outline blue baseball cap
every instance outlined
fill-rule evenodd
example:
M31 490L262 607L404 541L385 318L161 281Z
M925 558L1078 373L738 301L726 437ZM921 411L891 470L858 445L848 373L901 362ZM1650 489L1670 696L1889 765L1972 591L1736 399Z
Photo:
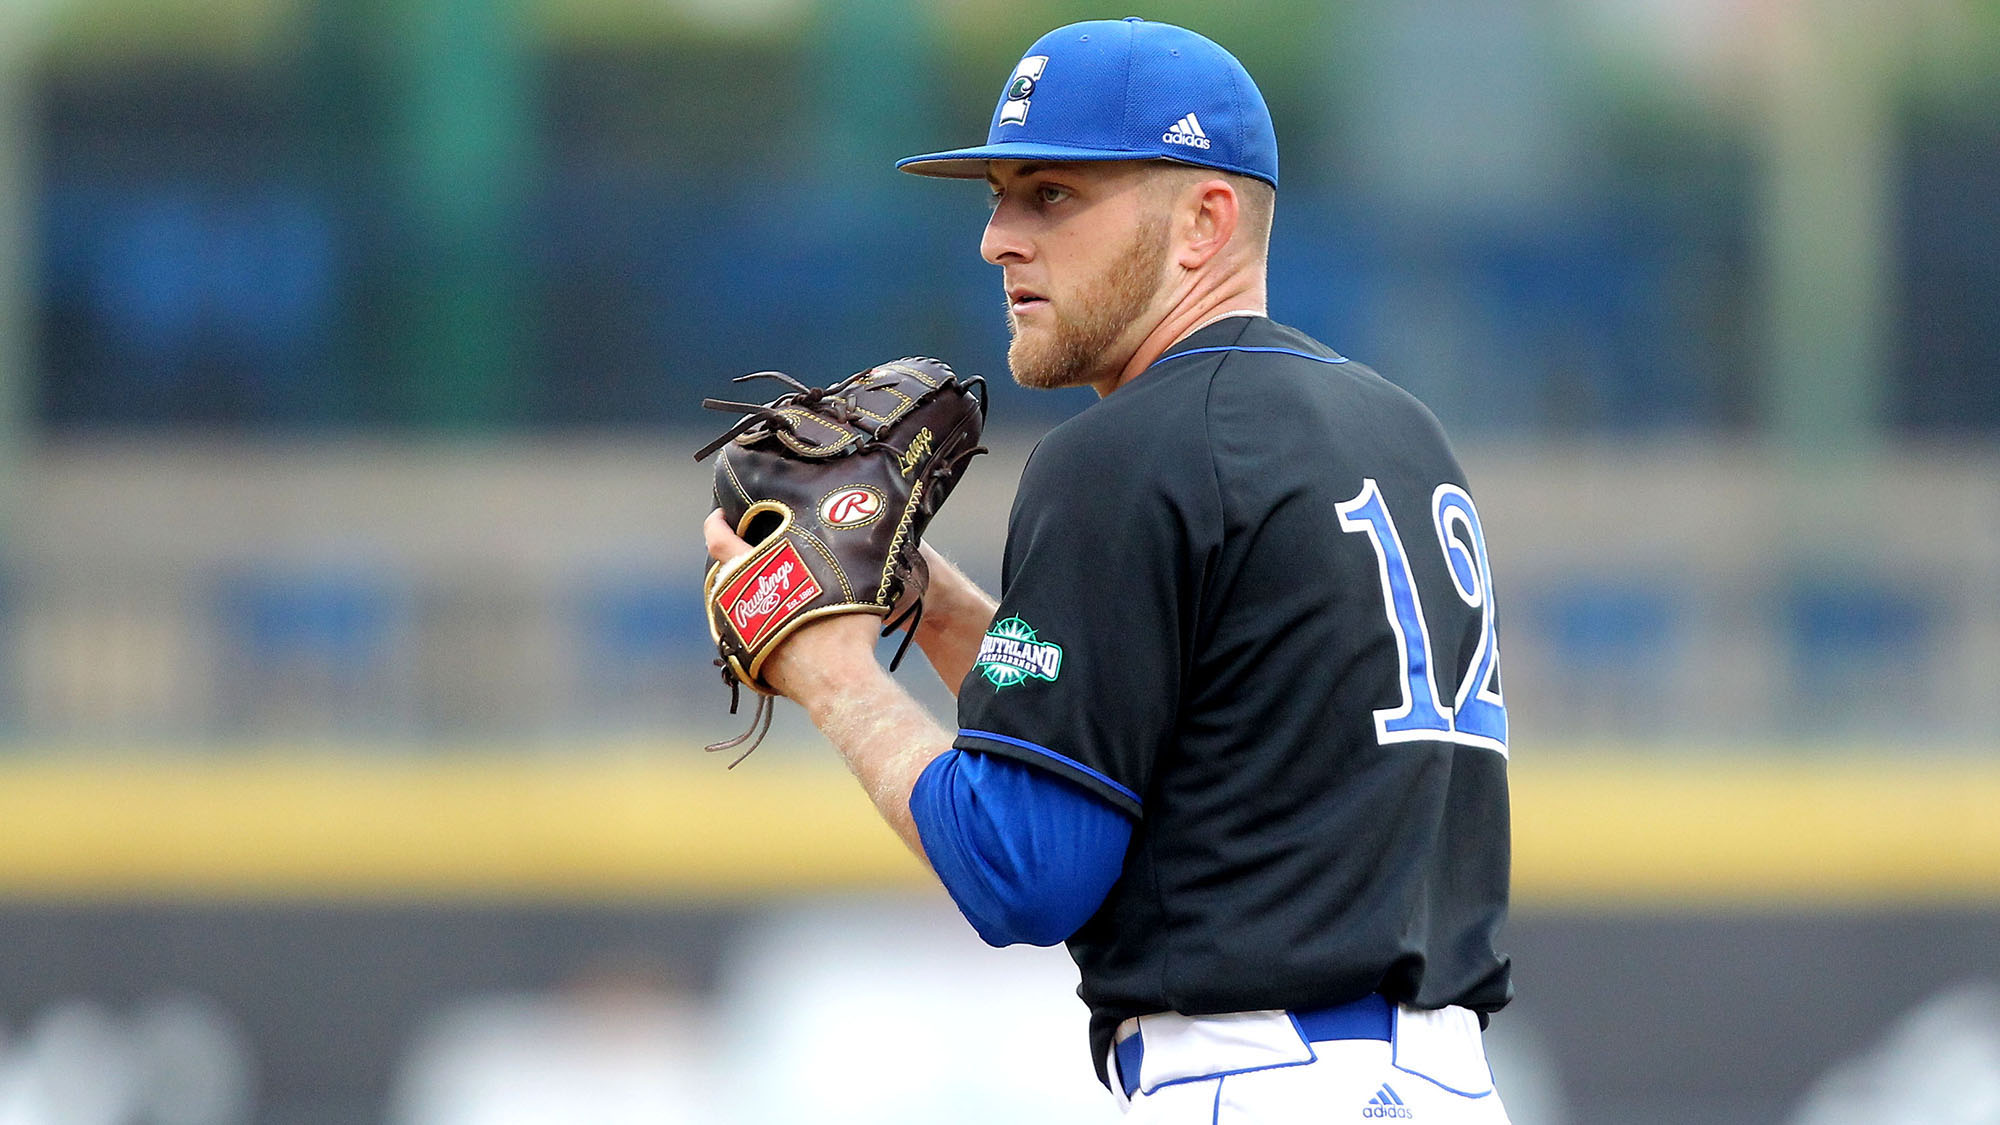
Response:
M897 162L898 169L920 175L984 179L989 160L1088 161L1166 160L1221 169L1277 184L1277 142L1267 105L1250 75L1233 55L1208 38L1175 25L1132 18L1074 23L1047 33L1031 47L1013 71L996 107L985 145L908 157Z

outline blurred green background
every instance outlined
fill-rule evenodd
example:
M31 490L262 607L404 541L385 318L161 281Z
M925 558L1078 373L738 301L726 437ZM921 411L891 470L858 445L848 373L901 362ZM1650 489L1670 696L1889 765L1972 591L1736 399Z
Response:
M1424 397L1454 435L1489 524L1515 744L1518 1003L1494 1022L1496 1066L1518 1123L2000 1121L2000 359L2000 3L1984 0L1397 0L1157 3L1113 11L1043 0L0 0L0 1123L1110 1121L1089 1077L1072 973L1060 954L982 950L791 709L758 755L727 776L698 746L735 732L697 605L708 475L688 454L728 419L698 409L735 374L774 366L815 381L916 352L1006 381L998 278L977 256L982 191L894 174L896 157L977 139L1019 50L1056 24L1136 13L1203 30L1242 57L1272 104L1282 151L1271 310ZM1015 476L1031 442L1090 398L996 386L990 445L931 538L992 585ZM903 679L946 714L950 699L916 661Z

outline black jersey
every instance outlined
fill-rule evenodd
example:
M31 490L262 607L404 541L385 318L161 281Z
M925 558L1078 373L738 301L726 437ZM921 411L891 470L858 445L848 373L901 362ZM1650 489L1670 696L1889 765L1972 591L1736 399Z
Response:
M1143 374L1046 435L1027 463L1011 516L998 615L960 692L958 747L1017 758L1079 782L1136 818L1123 873L1099 911L1071 938L1100 1072L1115 1025L1129 1016L1167 1010L1191 1014L1325 1006L1376 992L1417 1007L1498 1010L1511 996L1509 961L1493 947L1506 908L1510 849L1505 729L1487 550L1465 480L1434 417L1410 395L1303 334L1261 317L1234 317L1194 332Z

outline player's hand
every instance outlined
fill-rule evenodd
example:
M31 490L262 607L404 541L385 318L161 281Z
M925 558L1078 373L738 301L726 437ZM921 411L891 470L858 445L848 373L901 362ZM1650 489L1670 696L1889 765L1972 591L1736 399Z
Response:
M703 525L704 538L709 556L716 562L725 562L749 552L752 546L736 534L724 518L721 509L717 508L711 511Z
M735 534L719 509L712 510L704 523L703 530L709 557L718 562L726 562L750 551L752 546ZM919 549L928 566L934 590L931 596L949 602L970 584L959 571L928 543L923 543ZM916 590L905 590L887 615L892 620L904 614L919 594Z
M828 678L828 673L855 666L858 661L873 663L881 619L871 615L843 614L819 619L799 627L766 658L762 667L764 679L786 696L802 703ZM730 528L720 509L715 509L702 524L708 555L717 562L726 562L750 552L753 547Z
M709 556L717 562L725 562L749 552L753 547L734 533L719 508L711 511L702 528ZM934 582L943 581L947 587L945 601L958 592L957 587L969 585L961 573L930 545L926 543L919 548L927 563ZM905 590L887 616L892 620L904 613L920 593L913 590Z

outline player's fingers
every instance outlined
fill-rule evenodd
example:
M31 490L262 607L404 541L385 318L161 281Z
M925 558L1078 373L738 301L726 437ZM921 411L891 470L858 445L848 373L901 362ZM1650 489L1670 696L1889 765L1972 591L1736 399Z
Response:
M717 562L724 562L751 551L751 546L733 532L724 518L720 509L714 509L702 525L708 554Z

